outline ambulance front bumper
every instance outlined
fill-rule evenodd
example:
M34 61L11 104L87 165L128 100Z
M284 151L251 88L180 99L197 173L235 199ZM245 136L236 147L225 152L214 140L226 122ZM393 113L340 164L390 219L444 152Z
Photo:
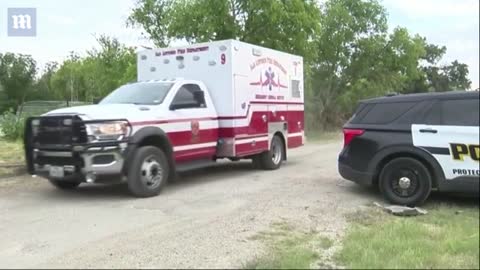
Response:
M89 128L101 125L112 125L109 123L129 123L125 120L106 120L86 121L75 115L62 115L58 116L47 116L28 118L25 131L25 153L28 173L52 179L73 179L82 181L93 182L102 178L121 175L125 163L124 153L127 149L129 136L118 136L113 139L101 140L94 136L90 136Z
M41 149L34 149L32 155L32 169L31 174L47 178L72 178L81 179L88 182L93 182L108 177L121 175L124 164L124 153L127 146L126 142L115 145L109 144L104 146L100 145L82 146L73 147L78 151L53 151Z

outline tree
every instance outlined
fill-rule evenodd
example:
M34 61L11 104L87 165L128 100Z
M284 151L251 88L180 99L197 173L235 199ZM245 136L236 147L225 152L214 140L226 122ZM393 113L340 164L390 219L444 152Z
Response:
M446 51L445 47L427 43L426 39L418 35L411 35L407 29L398 27L389 32L386 9L376 0L328 0L318 7L317 1L301 0L138 0L128 20L129 25L141 27L157 46L166 46L173 40L185 40L189 42L201 42L231 38L304 56L305 71L306 111L307 127L316 129L332 126L339 126L353 111L359 99L383 95L389 92L410 93L429 91L437 86L443 89L460 88L470 84L466 81L467 67L460 63L446 67L436 67Z
M26 98L28 93L32 90L32 86L35 80L36 68L36 62L31 56L19 54L6 53L4 54L0 54L0 83L3 87L7 98L13 101L16 108L23 103Z
M97 40L100 48L87 51L87 56L83 58L73 53L60 67L51 78L52 87L56 97L65 101L74 100L91 101L95 98L105 96L121 85L136 79L136 54L132 48L128 48L121 44L117 39L101 35Z
M38 80L37 79L33 86L33 90L31 94L27 98L30 100L50 100L55 99L55 95L52 83L52 78L58 69L58 62L48 62L45 66L42 74Z
M313 86L310 90L307 101L307 118L309 126L317 129L327 126L339 126L353 111L358 100L365 98L378 96L390 92L398 92L408 82L420 76L418 68L418 64L425 53L422 38L418 36L411 36L405 28L397 28L388 34L386 10L375 0L362 1L350 0L331 0L323 4L321 9L320 30L317 35L316 43L318 54L313 71Z
M471 88L471 82L468 78L468 66L455 60L450 64L439 67L435 66L425 67L426 79L429 85L429 91L441 92L459 90L466 90Z
M83 83L83 79L80 70L82 63L81 58L77 55L75 53L71 52L70 56L65 60L55 73L51 76L51 83L54 95L56 99L66 101L74 100L78 100L76 93L84 91L85 87Z
M422 58L424 63L420 63L419 69L421 73L417 79L413 80L404 88L403 92L406 93L433 92L440 92L456 90L466 90L471 88L471 82L468 78L468 67L466 64L460 63L456 60L448 65L439 65L440 61L446 53L447 49L445 46L439 46L432 44L427 44L427 40L423 39L424 44L425 54Z
M87 88L84 96L88 99L105 96L121 85L136 80L136 55L133 48L128 48L123 45L116 39L102 35L97 40L101 49L93 49L87 52L88 56L82 62L82 73Z
M148 37L152 39L157 46L166 47L172 40L183 39L190 43L229 39L237 39L256 44L293 53L301 54L308 61L312 59L315 53L312 46L308 44L314 37L316 30L319 26L319 14L316 1L310 0L264 0L260 1L256 0L139 0L128 19L129 25L142 27Z

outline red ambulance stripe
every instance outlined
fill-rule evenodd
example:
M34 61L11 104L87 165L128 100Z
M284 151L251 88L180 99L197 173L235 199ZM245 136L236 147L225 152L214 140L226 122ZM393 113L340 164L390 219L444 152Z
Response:
M151 120L147 121L131 122L131 126L152 125L159 124L174 123L185 122L198 121L202 121L225 120L229 120L244 119L248 118L249 111L250 109L250 105L246 115L242 116L225 116L213 117L191 118L178 119L164 120ZM269 105L267 104L278 105L303 105L303 103L299 103L279 102L275 103L267 102L250 102L253 104L264 104ZM288 113L295 112L292 110L285 111L277 111L277 113ZM267 111L256 111L253 113L270 113ZM295 111L298 112L304 112L302 111Z
M131 122L132 127L133 126L152 125L164 124L171 123L191 122L194 121L211 121L218 120L218 118L216 117L204 117L200 118L193 118L181 119L161 120L153 120L147 121Z
M263 136L268 133L268 127L261 117L266 114L268 115L272 112L264 111L256 111L253 112L248 126L234 127L225 127L210 129L200 129L199 134L192 139L192 131L190 130L174 132L169 132L168 135L174 147L175 146L179 146L216 141L218 137L223 138L243 138L241 139ZM304 127L304 111L290 111L276 111L276 118L283 116L287 119L288 127L288 133L297 133L303 131ZM156 125L172 123L198 121L208 121L215 120L218 118L210 117L204 117L202 118L181 119L169 120L159 120L136 122L130 123L134 126L151 125ZM293 145L298 145L294 141ZM245 115L242 119L247 118ZM297 123L300 122L300 127Z
M239 144L235 145L236 156L246 156L254 154L260 153L268 149L268 141L261 141L256 143L254 146L250 143Z
M249 139L264 137L268 136L268 133L264 133L266 134L262 134L248 135L238 135L234 137L238 140Z
M277 105L304 105L304 103L302 102L282 102L264 101L251 101L250 104L261 104L270 105L268 104Z
M287 119L288 121L288 132L290 133L294 133L301 132L303 129L304 131L304 112L302 111L290 111L289 110ZM299 127L298 122L300 122L300 126Z
M195 136L193 135L191 130L186 131L172 132L167 133L167 137L168 136L173 146L181 146L195 144L212 142L216 142L218 138L218 129L206 129L198 131L200 132Z
M292 148L299 147L303 145L302 141L302 137L300 134L299 136L291 137L288 138L288 148Z
M188 150L176 151L175 150L174 155L175 161L179 163L192 160L210 157L214 156L216 152L216 147L208 147L204 148Z

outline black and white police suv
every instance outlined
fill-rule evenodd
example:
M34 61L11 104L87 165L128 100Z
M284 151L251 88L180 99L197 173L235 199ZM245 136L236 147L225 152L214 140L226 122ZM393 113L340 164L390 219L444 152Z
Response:
M377 185L387 200L395 204L414 205L422 203L429 195L432 189L444 192L458 192L479 193L479 163L480 152L479 143L479 92L446 92L442 93L416 94L389 96L362 101L351 118L344 126L344 146L339 156L338 163L339 173L346 179L365 185Z

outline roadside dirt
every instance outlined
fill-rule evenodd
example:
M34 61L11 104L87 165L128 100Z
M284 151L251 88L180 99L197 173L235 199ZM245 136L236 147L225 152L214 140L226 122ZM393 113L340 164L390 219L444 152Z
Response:
M66 192L57 190L45 180L26 176L0 180L0 268L50 268L54 267L95 268L115 267L120 268L238 268L262 253L264 249L262 242L251 240L255 234L268 228L273 222L287 222L303 229L314 230L336 240L343 234L346 225L345 214L353 211L360 206L381 198L372 191L341 179L337 172L337 155L342 146L340 141L308 143L305 147L289 152L289 159L280 170L274 171L253 170L250 162L224 162L217 166L183 174L178 181L167 186L158 197L143 199L131 198L125 185L105 186L85 185L74 191Z

